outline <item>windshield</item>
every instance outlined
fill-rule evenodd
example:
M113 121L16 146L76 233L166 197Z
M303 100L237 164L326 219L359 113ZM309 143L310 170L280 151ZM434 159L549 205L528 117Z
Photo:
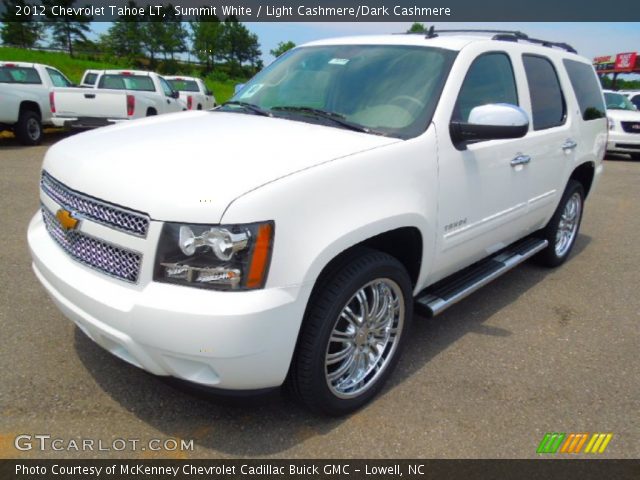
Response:
M414 137L425 131L430 122L447 75L455 57L455 52L435 48L395 45L331 45L299 48L289 51L247 83L232 99L231 104L222 109L249 113L253 110L242 107L248 104L272 115L303 121L318 122L335 127L355 126L362 127L362 131L406 138Z
M621 94L615 93L605 92L604 94L606 102L606 108L612 110L629 110L633 111L637 110L634 104L625 96Z
M185 92L200 92L197 83L193 80L175 79L167 80L173 90Z

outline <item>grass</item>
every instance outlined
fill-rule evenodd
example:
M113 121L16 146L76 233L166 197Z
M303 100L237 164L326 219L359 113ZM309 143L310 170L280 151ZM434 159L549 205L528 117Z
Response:
M0 61L10 61L47 64L61 70L73 83L79 83L83 73L88 69L116 69L131 68L131 66L124 62L120 63L110 63L101 61L79 58L71 58L68 54L61 52L51 52L0 46ZM235 85L242 81L231 80L222 81L205 78L205 82L208 87L214 94L218 104L225 102L233 95ZM176 74L190 75L193 67L187 67L189 71L179 72Z

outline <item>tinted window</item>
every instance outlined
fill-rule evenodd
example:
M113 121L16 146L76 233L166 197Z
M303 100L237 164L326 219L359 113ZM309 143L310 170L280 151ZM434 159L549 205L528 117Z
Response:
M638 108L640 109L640 94L638 95L632 96L630 99L633 104Z
M173 89L177 91L190 92L200 92L196 81L190 80L172 79L174 80L167 80L167 81Z
M0 67L0 81L4 83L34 84L40 84L42 83L38 73L34 68L28 67L21 67L4 65Z
M68 87L72 85L71 83L63 74L56 70L50 68L46 68L48 74L52 82L55 87Z
M532 109L533 123L534 130L540 130L562 125L565 119L566 113L564 98L555 69L550 61L546 58L538 56L528 55L523 55L523 61L529 86Z
M563 62L569 76L571 83L576 95L582 114L584 120L590 120L602 118L606 115L601 92L600 86L592 66L581 62L565 59Z
M94 85L96 81L97 77L97 74L95 73L87 73L83 81L84 84L90 85Z
M504 103L518 105L517 93L512 66L509 57L503 53L489 53L478 57L470 67L463 84L454 110L453 120L466 122L473 107L489 104Z
M138 91L156 91L153 82L150 77L141 75L106 74L101 77L98 88L105 89L131 90Z

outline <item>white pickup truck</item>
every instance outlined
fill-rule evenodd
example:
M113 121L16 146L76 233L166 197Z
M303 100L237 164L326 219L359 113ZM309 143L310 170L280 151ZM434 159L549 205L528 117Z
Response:
M214 95L200 78L195 77L177 76L167 76L165 78L173 89L180 92L180 98L186 105L187 110L208 110L216 107L216 100Z
M121 70L108 70L100 72L95 80L95 88L55 88L51 99L54 110L52 121L55 126L77 128L94 128L134 119L186 110L186 106L179 99L179 92L173 90L163 77L154 72Z
M35 145L41 142L43 135L43 125L52 125L51 94L53 87L72 87L71 81L57 69L47 65L18 62L6 62L0 61L0 131L4 129L12 130L20 142L25 145Z
M453 35L431 31L426 34L358 37L319 41L293 49L255 76L229 101L216 109L138 121L70 137L51 147L44 158L40 196L41 208L29 223L28 238L35 274L60 309L88 336L117 357L157 375L168 375L213 388L245 392L287 385L310 409L336 415L353 411L372 399L382 388L410 335L414 309L433 317L530 257L551 268L566 262L578 235L585 201L601 174L607 139L607 122L603 95L591 62L566 45L529 38L520 33Z

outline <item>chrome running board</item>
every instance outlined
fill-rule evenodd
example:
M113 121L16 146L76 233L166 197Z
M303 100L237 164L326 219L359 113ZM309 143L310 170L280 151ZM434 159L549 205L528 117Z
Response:
M548 246L548 241L534 238L525 238L500 251L492 257L483 260L432 285L419 294L415 301L417 312L428 317L436 316L448 308L523 262Z

